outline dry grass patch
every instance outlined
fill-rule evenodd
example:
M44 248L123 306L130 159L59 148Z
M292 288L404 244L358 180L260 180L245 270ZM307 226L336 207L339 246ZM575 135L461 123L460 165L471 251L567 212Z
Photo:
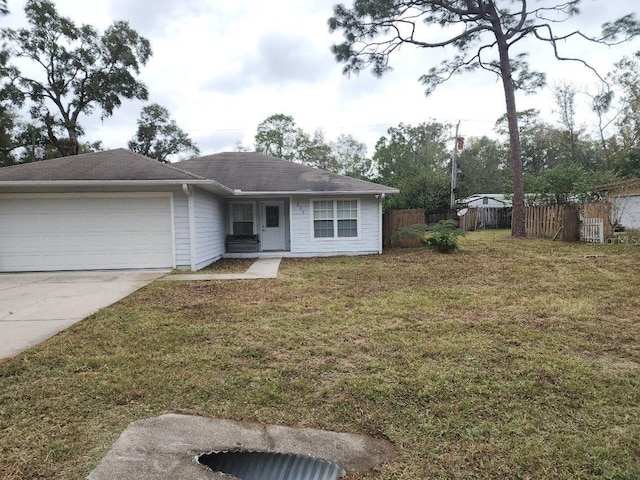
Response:
M482 478L607 478L632 479L640 477L640 369L640 280L637 273L640 250L621 245L603 247L511 238L504 232L478 232L461 239L462 251L444 256L424 250L392 250L381 256L284 260L277 280L194 282L157 282L0 367L0 478L13 480L26 478L83 479L130 421L161 413L174 412L365 433L392 440L402 459L362 478L375 479Z
M226 258L222 258L217 261L200 270L195 272L179 270L176 270L172 273L179 274L187 274L191 273L196 274L243 274L255 261L255 259L246 258L240 259Z

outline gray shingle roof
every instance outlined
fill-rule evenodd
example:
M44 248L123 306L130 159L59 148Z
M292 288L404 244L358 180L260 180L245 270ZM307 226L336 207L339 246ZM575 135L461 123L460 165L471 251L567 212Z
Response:
M0 168L0 181L129 181L162 180L197 180L202 178L194 174L180 170L174 167L124 149L117 149L106 151L53 159Z
M330 192L353 193L397 193L397 189L324 171L263 154L246 152L232 152L209 155L168 165L124 149L106 151L60 158L0 168L0 186L5 182L93 182L130 181L140 183L147 181L170 181L208 184L222 192L241 191L235 193L326 193Z
M365 193L397 193L396 189L381 185L316 169L264 154L249 152L226 152L182 161L175 164L177 168L188 171L205 178L213 179L231 189L246 192L262 192L266 193L289 192L301 192L320 193L324 192Z

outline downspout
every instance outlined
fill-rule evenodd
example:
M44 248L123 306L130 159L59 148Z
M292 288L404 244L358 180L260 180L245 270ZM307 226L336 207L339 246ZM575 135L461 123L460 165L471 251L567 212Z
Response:
M196 271L196 246L195 223L195 209L193 193L192 189L186 184L182 184L183 191L187 197L188 203L189 231L189 238L190 260L190 267L191 271Z
M383 204L386 197L385 192L380 194L375 196L377 197L379 202L379 254L383 254Z

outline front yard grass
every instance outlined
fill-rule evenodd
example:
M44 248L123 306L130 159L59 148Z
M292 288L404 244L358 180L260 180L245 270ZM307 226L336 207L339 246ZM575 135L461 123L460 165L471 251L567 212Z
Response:
M200 282L157 282L0 366L0 479L84 479L131 421L170 412L363 433L390 440L400 453L398 460L358 479L590 479L639 479L640 475L640 248L628 245L597 246L510 238L507 232L477 232L460 240L460 252L448 256L424 250L392 250L381 256L282 260L279 279Z

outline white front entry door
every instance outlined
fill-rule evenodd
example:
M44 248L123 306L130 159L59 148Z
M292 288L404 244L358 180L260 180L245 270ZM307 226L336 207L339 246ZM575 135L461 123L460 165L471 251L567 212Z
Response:
M264 251L281 251L285 249L285 228L284 205L284 201L268 201L262 202L261 221L261 249Z

